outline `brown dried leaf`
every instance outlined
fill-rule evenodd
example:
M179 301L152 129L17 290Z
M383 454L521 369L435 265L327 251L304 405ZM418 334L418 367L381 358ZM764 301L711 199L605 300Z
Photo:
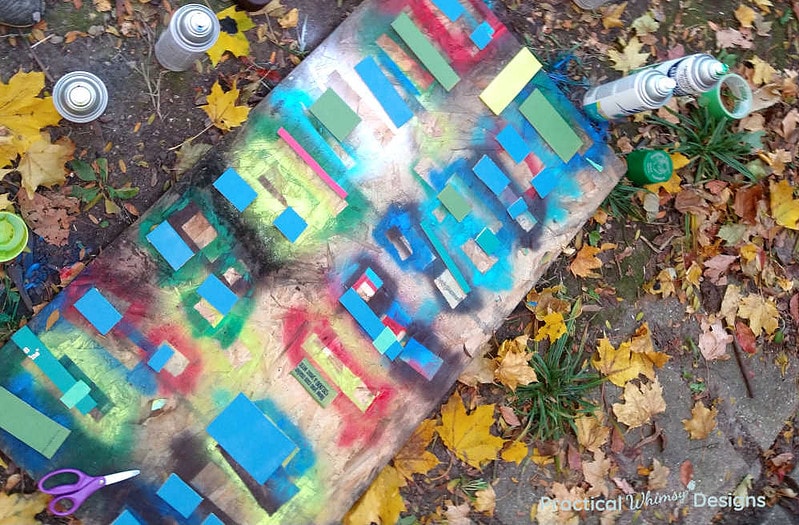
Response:
M650 490L658 490L666 488L670 471L670 469L661 464L657 458L653 458L653 464L647 479L647 488Z
M657 378L650 384L635 385L632 381L626 383L623 396L624 403L614 403L612 407L618 421L626 425L631 429L641 426L650 421L653 416L666 410L666 404L662 395L662 388Z
M733 255L719 254L704 262L703 265L705 268L703 275L709 279L713 284L722 286L727 284L726 274L730 266L738 257Z
M733 337L724 329L720 320L716 320L712 323L708 323L706 319L702 319L700 323L702 333L699 337L698 346L704 358L709 361L718 360L725 360L731 357L727 353L727 345L733 342Z
M738 47L744 49L752 49L755 43L749 38L737 30L728 28L726 29L722 29L715 32L716 38L716 46L723 49L734 47Z
M735 18L738 20L742 28L752 28L756 16L756 12L751 7L740 4L734 11Z
M393 463L398 473L408 480L412 479L414 474L425 474L440 463L438 458L433 454L427 450L435 431L436 421L433 419L426 419L417 428L402 448L393 459Z
M611 4L602 8L603 17L602 19L602 23L605 29L618 28L624 27L625 25L621 18L627 5L627 1L619 4Z
M529 363L531 355L525 352L509 352L499 361L499 366L495 372L495 377L498 381L514 391L518 385L526 385L537 381L536 373L533 368Z
M757 352L756 340L756 336L750 327L741 321L735 321L735 337L742 349L749 354L753 354Z
M71 225L80 211L78 199L53 191L34 193L33 199L28 199L20 193L17 198L21 214L34 233L44 238L46 242L58 246L63 246L67 244Z
M476 491L475 494L474 510L485 514L489 516L493 516L496 504L496 495L493 488L490 484L486 489Z
M592 487L585 493L589 498L601 495L607 497L609 493L609 489L604 479L608 475L611 465L610 459L605 457L603 452L600 450L594 453L594 461L588 462L584 461L582 464L582 469L585 480Z
M637 37L631 37L627 43L622 42L623 50L621 53L613 48L608 49L607 55L613 62L613 68L626 74L632 70L642 67L646 62L650 56L650 52L644 53L641 52L642 44Z
M578 443L587 450L594 452L598 451L608 440L610 432L608 427L603 426L602 422L598 417L585 415L581 415L575 419L575 424ZM601 416L604 420L604 415L600 413Z
M700 401L696 401L691 413L692 415L691 419L683 419L682 422L685 429L688 433L690 439L695 440L706 439L712 430L716 428L716 421L717 409L713 407L709 409Z

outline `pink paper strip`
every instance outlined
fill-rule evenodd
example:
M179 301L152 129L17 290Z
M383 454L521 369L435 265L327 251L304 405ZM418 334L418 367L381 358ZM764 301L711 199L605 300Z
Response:
M342 199L347 199L348 193L341 186L337 184L319 164L296 140L288 131L282 127L278 130L278 134L320 178L323 182L327 185Z

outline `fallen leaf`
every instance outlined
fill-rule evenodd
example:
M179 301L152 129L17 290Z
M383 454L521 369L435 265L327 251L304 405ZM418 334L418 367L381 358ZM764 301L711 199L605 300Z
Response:
M370 523L395 524L399 518L401 512L407 509L399 491L400 487L405 485L404 480L394 467L389 466L385 466L366 491L346 514L343 520L345 525L361 525Z
M763 197L763 188L760 184L748 187L741 188L736 191L733 205L733 209L738 216L747 224L754 224L757 217L758 205Z
M741 25L742 28L752 28L756 13L751 7L740 4L734 11L734 15Z
M213 125L224 131L229 131L231 128L239 126L246 120L250 110L248 106L237 106L236 104L239 94L239 90L234 85L230 90L225 93L217 81L213 85L210 93L207 98L207 104L199 107L206 112L211 120Z
M609 428L604 426L599 418L593 415L582 415L577 417L574 421L578 443L587 450L594 452L598 451L608 440L610 432Z
M289 29L297 27L299 19L299 11L297 8L293 8L282 16L278 18L278 24L284 29Z
M106 12L111 11L112 8L110 0L93 0L93 3L96 10L100 12Z
M0 180L9 172L19 172L22 180L22 187L26 190L28 198L32 198L38 186L50 187L64 183L66 179L65 163L72 158L75 146L68 137L62 137L54 143L50 143L49 133L43 131L39 141L33 143L22 156L17 167L13 169L0 169Z
M517 352L513 351L505 353L504 357L498 358L499 365L495 372L495 379L514 391L518 385L526 385L537 381L536 373L532 366L529 364L530 354L526 352Z
M571 273L577 277L592 278L598 278L602 276L592 271L595 269L601 268L603 264L601 260L596 257L597 254L601 253L601 249L597 247L591 246L586 244L582 246L569 266Z
M781 180L776 183L772 182L769 189L771 214L775 221L780 225L793 230L799 230L799 199L793 199L793 187L785 180Z
M626 479L617 477L613 477L612 480L616 485L623 493L628 495L635 494L636 492Z
M795 325L799 326L799 293L795 293L791 298L789 302L789 308L790 314L793 319Z
M56 110L51 97L40 98L36 97L44 88L44 74L40 72L33 72L27 73L20 71L12 76L7 84L0 82L0 168L5 167L15 160L18 154L22 154L35 142L41 140L40 130L45 127L57 125L61 118Z
M757 352L756 340L756 336L749 326L741 321L735 321L735 337L742 349L749 354L753 354Z
M60 317L60 312L58 309L54 309L48 317L46 321L45 328L46 331L51 329L53 325Z
M187 141L176 151L177 163L173 169L174 169L176 175L181 175L187 171L197 163L212 147L210 144L200 143L195 144L191 141Z
M589 462L583 461L582 466L583 474L586 482L592 486L586 491L586 495L590 498L602 495L606 497L609 495L609 488L605 482L605 478L609 473L611 465L610 459L605 457L603 452L600 450L593 453L594 461Z
M536 516L537 522L542 525L577 525L581 522L578 513L573 510L565 510L566 508L573 509L574 507L573 502L581 502L585 497L585 491L578 487L574 487L567 489L565 485L559 482L556 482L551 485L552 500L557 501L559 505L551 504L538 505Z
M618 421L626 425L631 429L641 426L650 421L653 416L666 410L666 405L662 395L662 388L657 378L652 383L637 385L629 381L624 387L624 403L614 403L612 407Z
M694 471L692 463L690 460L685 460L680 466L680 480L684 487L688 487L692 483L693 479L693 473Z
M489 516L493 516L496 504L496 494L492 486L490 485L485 489L476 491L475 494L474 509Z
M35 492L29 495L17 494L8 494L4 492L0 492L0 525L10 525L31 524L40 522L34 517L45 509L51 497L42 492Z
M471 510L468 502L465 502L457 506L448 501L446 507L445 516L447 524L456 525L471 525L473 523L469 517Z
M753 24L755 29L758 36L765 37L770 37L773 25L773 21L766 21L760 13L757 13L754 20Z
M722 286L727 284L726 275L731 264L737 260L737 256L731 255L719 254L704 262L703 265L705 268L703 275L709 279L711 283Z
M765 298L757 294L750 294L742 299L738 309L738 316L749 320L749 325L756 336L760 334L761 330L770 335L774 333L779 326L780 315L772 298Z
M521 426L521 422L515 412L514 409L508 406L500 406L499 410L503 420L511 427L516 427Z
M9 210L13 211L13 202L9 198L9 193L2 193L0 196L0 210Z
M735 29L730 28L727 28L715 31L716 41L716 45L718 48L727 49L733 47L738 47L742 49L751 49L755 46L753 40Z
M754 4L764 13L767 14L771 12L770 7L773 7L773 3L769 0L754 0Z
M683 428L688 432L690 439L695 440L706 439L712 430L716 428L716 423L717 409L713 406L710 410L700 401L696 401L691 412L692 416L691 419L682 419Z
M425 474L439 464L438 458L432 453L427 450L435 431L435 427L436 423L434 419L426 419L417 428L405 444L396 455L393 460L393 464L399 474L408 480L412 480L414 474Z
M648 327L645 322L637 334L629 341L622 342L616 350L605 336L598 341L597 352L591 359L592 366L607 377L612 383L618 386L623 386L633 379L643 375L651 379L655 378L654 368L663 366L670 358L667 354L656 351L651 342Z
M776 69L772 67L769 63L755 56L747 60L752 64L754 71L752 78L752 82L757 86L771 82L772 79L777 73Z
M504 440L490 433L490 428L494 423L493 413L495 405L491 404L478 406L471 414L467 414L462 399L456 391L441 409L441 425L435 428L444 443L458 458L472 466L479 469L483 463L496 459L497 454L504 444Z
M68 241L71 226L80 211L80 200L54 191L43 193L35 193L32 200L19 193L18 200L21 215L34 233L40 236L47 242L56 246L65 246Z
M494 359L477 356L472 359L458 378L458 381L469 386L474 387L480 384L494 383L494 376L497 364Z
M727 351L727 345L733 342L733 338L722 326L721 320L717 320L712 323L708 323L706 319L702 318L700 322L702 332L699 337L698 346L704 358L709 361L718 360L726 360L730 357Z
M742 297L739 286L731 284L725 289L725 294L722 300L719 315L724 318L728 326L734 326L740 301Z
M512 441L507 441L502 451L500 456L504 461L519 464L526 458L529 452L528 446L524 443L520 441L510 440Z
M260 15L265 15L275 17L279 17L286 13L286 8L282 4L281 0L270 0L264 7L257 11L251 12L251 16Z
M646 283L643 288L648 293L656 295L661 295L664 299L675 294L676 290L674 281L677 277L676 270L672 266L661 270L653 281Z
M559 312L549 312L538 319L544 323L544 325L539 327L533 341L540 341L547 338L553 343L567 332L567 329L563 315Z
M616 28L620 28L625 26L625 24L621 19L622 16L627 5L627 1L619 4L610 4L602 9L603 14L602 23L605 29Z
M621 53L614 48L608 48L607 56L613 61L613 69L620 71L626 74L633 70L641 67L645 64L651 53L640 53L643 44L636 37L632 36L626 44L622 42L623 50Z
M653 458L653 464L647 479L647 488L652 491L659 490L666 488L668 484L668 478L670 471L670 469L661 464L657 458Z
M642 36L640 35L653 34L659 29L660 25L652 16L650 12L647 12L634 20L631 25L631 28L635 30L637 35Z
M227 50L236 57L249 56L249 42L244 34L244 32L256 26L244 11L235 10L237 6L233 5L217 13L217 17L220 21L221 29L217 41L207 52L213 66L216 66L221 59L222 56Z
M552 312L567 313L570 309L570 303L555 296L564 291L564 287L560 285L556 286L545 288L539 292L534 289L530 291L527 295L525 304L527 308L538 316L542 316Z

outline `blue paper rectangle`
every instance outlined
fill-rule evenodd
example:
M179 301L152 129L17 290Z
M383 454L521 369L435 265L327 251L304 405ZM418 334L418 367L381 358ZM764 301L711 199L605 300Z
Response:
M383 330L385 326L362 298L358 294L355 290L349 287L339 299L340 302L348 311L369 336L373 340L377 338Z
M296 452L298 446L285 434L251 401L245 395L240 393L211 423L207 428L209 435L218 442L220 446L260 484L264 484L280 466Z
M413 117L413 112L402 98L397 92L391 83L371 56L368 56L355 66L356 72L367 86L393 122L395 126L400 127L407 122Z
M433 353L426 347L412 337L406 344L399 358L428 380L433 378L441 366L443 362L441 358Z
M202 525L225 525L223 521L215 515L216 514L210 513L201 524Z
M475 45L482 51L491 41L495 30L485 21L478 25L470 35L470 38Z
M202 297L223 315L228 314L238 300L238 296L233 292L219 279L215 275L210 274L197 290L198 294Z
M192 256L194 252L183 240L174 228L165 220L145 236L153 246L164 258L174 270L180 269Z
M91 389L84 381L77 381L74 385L61 396L60 401L69 409L73 408L89 394Z
M174 349L169 345L163 342L156 351L150 358L147 363L155 372L160 372L174 353Z
M474 172L478 177L495 195L499 195L510 183L510 181L503 171L496 164L490 157L484 155L473 168Z
M243 212L255 199L257 195L256 191L242 178L234 168L229 167L214 181L213 185L239 212Z
M122 319L122 315L115 308L97 289L93 287L77 301L74 304L75 308L96 328L101 335L105 335Z
M508 205L507 211L511 218L515 219L527 210L527 205L522 197L521 197L516 200L509 206Z
M454 22L463 14L465 10L462 4L457 0L432 0L433 4L450 20Z
M129 510L125 509L110 525L141 525L141 523Z
M555 171L544 169L533 178L531 182L536 191L541 198L545 197L558 185L558 177Z
M516 163L522 162L532 151L528 144L524 140L520 134L509 124L495 137L499 143Z
M371 267L367 267L364 272L366 276L374 285L378 289L383 286L383 282L381 278L373 271Z
M185 518L189 517L204 499L198 493L177 475L172 473L158 490L157 495L166 502Z
M31 330L28 326L24 326L12 335L11 339L34 363L53 383L62 393L66 393L76 382L75 378L66 369L53 355L47 347Z
M307 227L306 221L291 207L287 207L274 221L274 226L292 243L296 241L297 239Z
M484 228L478 235L476 239L477 244L482 248L485 253L492 256L500 247L500 242L495 233L488 228Z

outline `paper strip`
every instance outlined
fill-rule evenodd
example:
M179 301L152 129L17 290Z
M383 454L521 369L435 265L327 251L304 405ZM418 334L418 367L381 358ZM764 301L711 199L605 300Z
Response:
M402 13L390 24L406 44L428 70L448 92L459 82L460 78L444 57L421 31L406 13Z
M286 129L282 127L278 130L278 134L303 161L316 173L318 177L342 199L346 199L348 193L332 179L316 160L309 154Z
M505 109L535 75L541 69L541 65L537 58L524 46L517 54L488 85L480 95L481 100L488 106L491 111L498 115Z

